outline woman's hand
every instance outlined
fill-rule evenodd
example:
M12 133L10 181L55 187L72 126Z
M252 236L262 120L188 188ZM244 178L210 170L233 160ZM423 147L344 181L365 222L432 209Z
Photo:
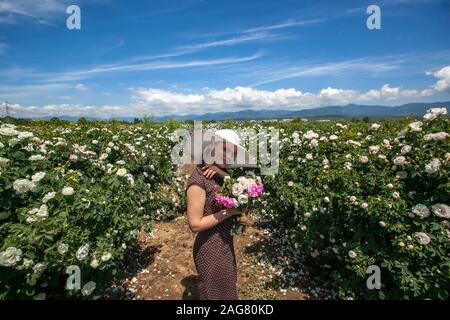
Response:
M223 209L222 212L223 215L231 216L238 215L242 214L242 211L240 209L234 208L226 208L228 209Z
M215 165L207 165L203 167L202 166L203 174L207 179L212 179L216 174L220 177L223 178L228 175L228 174Z

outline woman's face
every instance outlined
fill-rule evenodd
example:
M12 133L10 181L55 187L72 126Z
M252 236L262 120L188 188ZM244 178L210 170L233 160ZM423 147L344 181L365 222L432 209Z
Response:
M221 147L220 145L222 145L222 161L221 160L219 164L216 160L216 165L221 168L225 168L227 164L231 164L234 163L235 157L237 153L237 146L228 143L222 142L224 143L219 143L212 151L212 155L214 158L215 154L215 148L220 147Z

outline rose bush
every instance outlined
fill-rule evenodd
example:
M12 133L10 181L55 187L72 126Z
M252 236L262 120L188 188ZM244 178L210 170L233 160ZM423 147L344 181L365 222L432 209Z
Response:
M421 121L385 121L375 127L362 122L328 123L306 123L288 127L282 134L280 165L280 173L273 177L266 177L265 181L269 195L266 212L271 217L285 221L293 243L309 254L315 268L323 268L322 278L336 288L339 298L363 298L376 299L383 298L406 299L420 298L447 299L450 288L449 180L448 176L450 156L449 139L449 120L443 109L431 109ZM382 290L369 290L366 285L366 269L371 265L378 265L381 269Z
M230 128L243 130L243 134L265 131L266 142L258 142L264 147L276 142L280 148L279 171L275 176L262 176L267 194L261 214L275 223L282 222L294 248L307 254L314 270L318 270L323 280L335 288L336 298L357 299L377 299L384 298L407 299L421 298L448 299L450 273L449 150L449 119L444 109L432 109L421 119L390 119L372 123L358 120L334 121L251 122L229 121L205 124L208 129ZM0 298L32 298L36 299L70 297L92 298L102 294L105 285L120 269L126 247L132 243L138 230L151 228L151 221L172 218L184 212L185 200L184 187L187 175L170 163L170 152L175 142L169 134L181 124L173 122L158 124L126 124L118 122L80 122L38 121L13 125L0 122ZM75 291L65 290L66 268L74 264L81 268L82 289ZM366 270L371 264L381 267L381 290L369 290L366 285ZM271 135L270 128L279 129L279 141ZM246 170L234 169L233 176L247 175Z
M141 226L149 230L151 220L173 216L183 202L176 196L183 193L181 179L173 181L173 169L170 159L171 141L167 138L168 128L161 126L148 128L114 123L69 123L62 125L49 122L36 122L26 126L1 124L0 131L0 298L29 298L94 297L102 294L104 286L115 275L122 260L127 246L134 239ZM82 290L66 290L66 268L72 265L80 266Z

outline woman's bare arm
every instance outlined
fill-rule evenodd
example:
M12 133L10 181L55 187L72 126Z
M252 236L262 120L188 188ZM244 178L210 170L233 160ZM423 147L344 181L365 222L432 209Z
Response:
M207 230L213 227L224 220L232 216L240 213L240 211L236 209L227 209L221 210L211 215L203 216L204 207L206 198L206 194L204 190L198 186L193 185L187 189L187 212L189 225L192 232L199 232Z

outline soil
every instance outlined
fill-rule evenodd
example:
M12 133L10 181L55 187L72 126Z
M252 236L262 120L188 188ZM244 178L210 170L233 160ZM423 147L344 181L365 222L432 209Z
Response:
M127 253L125 271L125 278L118 280L106 291L105 299L135 299L139 300L158 299L178 300L183 299L198 299L197 284L197 275L192 255L192 247L196 235L189 230L186 215L170 221L155 222L151 233L140 232L137 245ZM304 269L298 257L289 257L290 253L278 242L271 241L271 234L262 227L255 217L252 225L247 228L244 233L235 237L235 248L238 267L238 293L240 299L291 299L300 300L314 298L316 293L304 276L309 274L306 270L298 273L298 269ZM314 294L310 293L311 288Z

